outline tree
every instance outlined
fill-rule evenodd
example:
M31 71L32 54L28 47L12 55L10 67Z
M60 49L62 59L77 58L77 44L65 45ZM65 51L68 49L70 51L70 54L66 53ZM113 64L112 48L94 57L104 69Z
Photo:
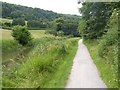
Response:
M59 18L55 20L56 24L56 28L55 29L58 33L60 31L64 32L64 35L71 35L76 36L80 36L77 28L78 28L78 21L70 20L64 20L63 18Z
M84 35L85 31L86 21L83 19L81 19L79 23L78 29L80 34L80 36L86 37Z
M36 29L47 28L47 23L42 20L31 20L27 22L28 27L31 29Z
M25 26L14 26L12 31L12 35L16 41L20 44L24 46L30 44L32 39L31 36L30 32L29 32Z
M62 30L62 27L64 23L64 19L62 18L58 18L55 20L56 24L56 31L58 31Z
M24 26L25 24L25 20L21 18L17 18L19 19L13 19L12 24L13 26L18 25Z
M101 2L85 2L84 1L83 6L84 7L80 8L80 13L81 11L84 21L85 19L86 26L85 26L83 31L82 29L82 34L84 39L95 39L100 37L106 32L108 32L104 30L106 29L104 29L107 24L108 21L111 15L113 10L116 5L117 4L113 3L105 2L107 3L103 2L105 3Z

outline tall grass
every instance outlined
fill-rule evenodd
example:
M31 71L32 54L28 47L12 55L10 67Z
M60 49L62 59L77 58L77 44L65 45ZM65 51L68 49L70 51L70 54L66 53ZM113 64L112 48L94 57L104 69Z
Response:
M10 67L12 68L8 68L6 67L7 70L3 71L3 87L19 87L44 88L55 88L55 87L59 88L59 87L63 88L65 85L72 65L72 61L76 51L77 47L77 43L78 39L60 38L59 36L58 38L52 37L42 37L44 38L36 39L33 41L34 45L34 47L33 45L28 53L27 51L27 56L23 55L24 58L21 58L17 61L23 61L21 62L16 62L15 60L15 64ZM11 49L13 50L6 49L6 53L8 50L8 53L12 51L18 50L22 47L20 46L19 45L14 48ZM5 53L4 51L3 55ZM10 46L12 46L11 44ZM24 53L23 51L22 53ZM9 47L9 44L8 45ZM7 48L7 45L6 46ZM9 66L9 63L8 64Z

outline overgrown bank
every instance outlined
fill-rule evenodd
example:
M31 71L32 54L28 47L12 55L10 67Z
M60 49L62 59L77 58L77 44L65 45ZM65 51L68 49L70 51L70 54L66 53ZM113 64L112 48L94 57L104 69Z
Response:
M77 48L77 44L78 38L63 38L57 37L59 38L51 37L42 37L44 38L36 39L33 41L35 45L31 47L30 52L26 52L27 54L28 55L21 54L23 58L19 58L19 60L15 59L16 58L10 59L12 58L8 57L8 60L11 59L11 62L15 64L12 64L11 66L10 62L9 62L6 66L7 60L5 64L3 59L3 87L21 87L41 88L45 88L49 87L54 88L56 87L61 88L59 87L63 88L66 83L71 67L73 58L76 52ZM13 51L21 48L16 46L16 49L13 48ZM9 48L9 46L11 44L7 44ZM6 43L2 43L4 44L8 43L7 41ZM8 68L9 66L11 67L9 68ZM8 51L7 49L6 52Z

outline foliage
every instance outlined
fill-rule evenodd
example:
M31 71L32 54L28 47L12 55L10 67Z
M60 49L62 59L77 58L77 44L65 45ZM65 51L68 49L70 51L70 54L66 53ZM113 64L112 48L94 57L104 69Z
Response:
M118 77L118 45L119 41L117 40L119 40L118 33L118 14L119 12L115 9L112 14L110 18L110 20L106 27L106 28L108 32L107 31L106 35L103 36L101 41L100 42L98 50L99 49L99 51L98 52L100 57L101 56L103 58L105 58L109 65L110 63L111 67L109 68L113 69L115 75ZM114 80L119 81L117 79Z
M64 20L63 18L59 18L55 20L56 24L56 28L55 29L58 33L60 31L64 32L64 35L73 35L75 37L80 36L77 28L78 28L78 22L73 20Z
M71 70L72 61L76 51L77 47L77 43L78 39L61 38L51 37L45 37L38 39L34 39L34 47L31 47L31 48L30 52L27 52L27 56L24 56L24 54L22 54L24 58L19 58L19 60L13 59L14 62L8 60L10 59L8 57L7 66L4 62L3 65L5 64L5 66L3 72L3 79L2 77L3 83L3 87L9 87L30 88L56 88L61 87L62 89L65 85L67 81L67 77L69 76L70 68ZM67 65L67 69L63 69L66 67Z
M54 29L55 25L55 24L54 20L58 18L63 18L65 20L70 20L78 22L80 20L80 16L75 15L59 14L58 14L54 12L41 9L37 8L33 8L24 6L16 5L3 2L2 3L2 17L4 18L8 18L13 19L13 26L16 25L20 25L24 26L24 25L28 26L29 29L42 29L49 28ZM8 29L12 27L3 26L3 28L7 28Z
M103 58L99 56L99 51L98 47L99 49L99 44L100 44L102 43L98 40L90 40L88 41L84 41L84 43L87 47L89 51L92 58L92 59L96 65L97 68L102 79L108 88L118 88L119 84L118 83L118 78L119 80L118 75L118 68L115 68L113 69L114 64L116 63L115 67L117 64L118 66L118 62L114 62L113 59L114 58L115 60L116 55L111 52L115 52L114 51L116 47L117 50L117 47L116 46L114 47L110 48L109 46L108 56L107 54L106 58ZM113 48L114 48L113 50L112 48Z
M14 29L13 30L12 35L17 42L18 40L18 43L24 46L30 44L32 39L30 32L29 32L25 26L16 26L12 28Z
M12 27L12 20L0 18L0 25L1 25L3 29L11 29Z
M105 2L107 3L103 2L84 2L83 5L82 9L81 7L80 10L81 14L82 12L83 18L84 19L86 24L85 23L84 29L80 30L84 39L95 39L100 37L108 31L104 31L106 30L104 29L107 24L108 21L111 15L114 8L116 8L116 3L112 2ZM81 25L83 24L79 24ZM83 26L79 26L81 27Z
M83 19L81 19L78 26L78 29L80 36L86 37L84 35L85 31L86 21Z
M25 20L21 18L17 18L19 19L13 19L12 24L13 26L18 25L24 26L25 24Z
M24 6L16 5L3 2L2 3L2 17L5 18L12 18L10 19L22 18L26 20L26 21L33 20L37 20L41 19L51 21L55 20L56 18L63 17L65 19L70 20L68 19L73 20L77 20L77 21L81 18L79 16L75 15L68 15L58 14L54 12L50 11L37 8L33 8Z
M36 29L47 28L47 23L42 21L43 20L31 20L27 22L27 25L29 29Z
M59 18L55 20L56 24L56 29L54 30L58 31L62 30L62 26L64 23L64 19L63 18Z

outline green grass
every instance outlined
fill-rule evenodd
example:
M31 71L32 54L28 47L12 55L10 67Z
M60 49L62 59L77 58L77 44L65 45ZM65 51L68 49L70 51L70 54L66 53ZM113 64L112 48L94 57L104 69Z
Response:
M45 30L29 30L33 37L35 38L39 38L44 37L51 36L53 35L47 34L45 34Z
M34 44L34 46L27 47L23 47L15 42L13 39L10 39L10 31L5 31L7 30L3 31L8 33L4 33L7 37L2 38L3 44L2 42L3 56L3 75L2 79L3 87L19 87L43 88L64 88L66 84L71 68L72 64L72 61L75 55L77 48L77 44L78 38L71 38L55 37L51 35L47 34L46 35L44 30L39 30L33 31L35 30L30 30L34 38L33 42Z
M5 22L9 23L12 23L13 19L12 19L0 18L0 23L7 23ZM27 21L24 22L27 23Z
M11 36L11 32L13 31L9 30L1 29L0 32L1 35L0 40L12 40L14 38Z
M13 20L11 19L0 18L0 23L4 23L7 22L12 23Z
M111 54L108 55L106 59L105 58L101 58L98 53L98 47L99 41L95 40L91 40L93 41L84 41L84 44L87 46L91 56L98 69L100 73L100 75L103 80L109 89L110 88L118 88L118 83L117 79L118 81L117 75L116 75L114 70L112 69L111 64L109 64L107 59L111 59L108 57L112 57L110 56Z
M52 37L53 36L49 34L45 34L45 30L29 30L32 35L33 38L38 38L50 36ZM1 39L4 40L12 40L13 38L11 35L12 31L11 30L1 29L0 32L2 36L1 38L0 36L0 41Z

